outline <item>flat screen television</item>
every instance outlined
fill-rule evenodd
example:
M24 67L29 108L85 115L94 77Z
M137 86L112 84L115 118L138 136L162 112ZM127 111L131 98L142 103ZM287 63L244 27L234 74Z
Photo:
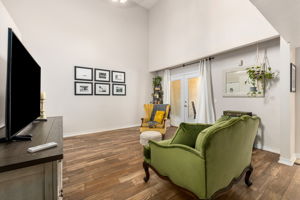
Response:
M29 140L30 135L16 136L19 132L40 116L40 101L41 79L41 71L40 67L21 42L10 28L8 31L8 47L7 70L6 99L6 118L5 122L6 130L6 140Z

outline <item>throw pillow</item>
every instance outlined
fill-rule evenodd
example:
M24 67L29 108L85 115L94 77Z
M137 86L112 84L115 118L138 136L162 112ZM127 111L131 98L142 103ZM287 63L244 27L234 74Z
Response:
M195 124L181 123L171 142L171 144L181 144L189 146L193 148L195 147L196 140L201 131L211 126L212 125L206 124Z
M154 118L154 121L159 122L157 123L161 124L164 118L165 112L166 111L157 111Z

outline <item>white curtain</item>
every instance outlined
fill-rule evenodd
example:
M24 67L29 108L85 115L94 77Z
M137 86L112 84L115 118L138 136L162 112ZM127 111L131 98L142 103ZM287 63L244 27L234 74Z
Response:
M212 86L211 69L211 62L209 59L205 59L200 61L199 65L200 81L198 89L199 87L199 97L198 120L197 118L198 123L208 123L210 124L215 122L215 114L214 103Z
M170 70L166 69L168 70L164 70L163 83L163 103L166 104L170 104L170 86L171 82L170 78L171 80Z

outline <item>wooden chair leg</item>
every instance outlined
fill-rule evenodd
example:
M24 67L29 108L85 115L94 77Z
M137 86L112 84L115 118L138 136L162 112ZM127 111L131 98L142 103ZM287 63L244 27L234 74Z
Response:
M250 179L250 177L253 171L253 167L251 165L246 173L245 178L245 183L249 188L252 184L252 183Z
M148 163L144 161L143 163L143 167L145 171L145 175L146 175L144 178L144 182L148 183L147 182L149 181L150 177L149 168L149 164Z

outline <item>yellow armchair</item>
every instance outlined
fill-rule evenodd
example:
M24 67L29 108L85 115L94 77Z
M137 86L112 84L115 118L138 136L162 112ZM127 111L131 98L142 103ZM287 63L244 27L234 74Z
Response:
M170 105L166 104L145 104L144 107L145 113L145 117L141 119L142 121L140 129L140 132L149 131L157 131L161 133L164 139L164 136L166 132L166 122L168 118L170 109ZM161 123L155 123L154 125L150 122L153 122L157 111L164 111L165 113L163 119Z

